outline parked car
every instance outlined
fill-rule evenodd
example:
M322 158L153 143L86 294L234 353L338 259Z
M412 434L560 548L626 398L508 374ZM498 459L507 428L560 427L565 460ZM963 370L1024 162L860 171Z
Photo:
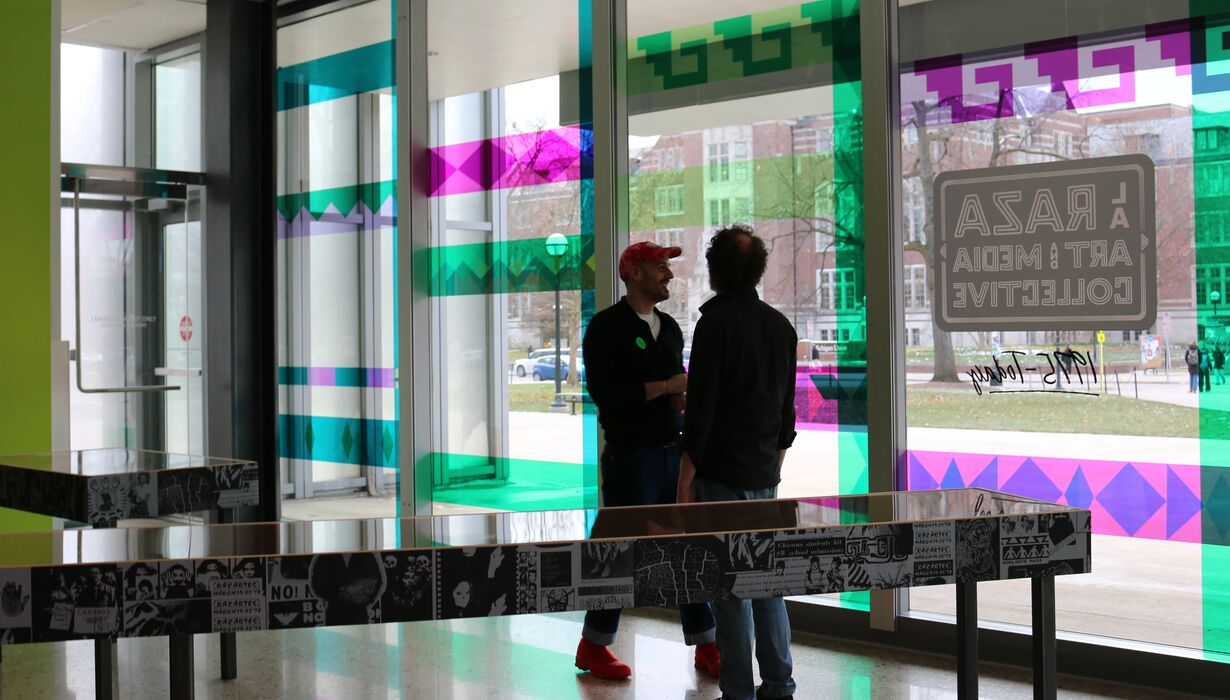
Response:
M551 348L543 348L541 349L533 350L528 357L517 360L513 363L512 372L518 377L524 377L531 373L535 365L540 359L549 358L554 362L555 349ZM560 348L561 357L566 357L569 352L569 348Z
M534 381L553 381L555 378L555 365L554 356L540 359L533 367L532 374ZM561 358L561 366L562 380L567 380L569 376L569 366L567 360ZM580 369L579 374L581 381L585 381L585 368L583 363L579 362Z

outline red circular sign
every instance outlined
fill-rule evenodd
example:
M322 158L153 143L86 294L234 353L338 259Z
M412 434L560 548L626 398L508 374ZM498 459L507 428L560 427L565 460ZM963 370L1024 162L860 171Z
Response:
M186 342L190 340L193 334L193 323L191 319L188 315L184 315L180 320L179 327L179 331L181 339Z

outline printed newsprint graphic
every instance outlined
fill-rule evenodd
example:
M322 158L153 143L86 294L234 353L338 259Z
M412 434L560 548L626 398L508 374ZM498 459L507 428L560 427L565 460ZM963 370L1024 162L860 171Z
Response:
M149 636L208 632L210 628L210 612L208 582L221 574L222 563L217 560L209 559L200 561L177 560L148 563L137 562L126 566L123 575L123 610L124 632L125 636ZM198 568L205 586L198 585Z
M845 537L827 537L816 533L824 531L805 531L797 533L733 533L725 536L730 565L731 593L736 597L745 599L788 595L805 591L809 575L818 593L823 587L824 581L809 570L810 566L832 555L840 556L844 551Z
M980 518L955 521L956 549L955 565L957 579L967 582L987 581L999 578L999 523L997 519Z
M432 553L423 551L413 552L398 551L385 553L382 558L385 570L386 588L380 604L383 622L421 621L434 619L434 566Z
M158 483L158 511L163 514L196 512L211 509L214 505L214 477L209 469L186 469L161 472Z
M635 603L633 571L634 567L633 546L632 541L600 541L580 543L575 574L579 583L575 609L608 609L631 606Z
M119 573L116 564L56 566L35 569L31 577L33 592L33 641L58 641L83 638L115 636L119 631Z
M504 546L481 550L477 548L443 549L436 552L437 584L436 606L438 619L494 616L518 613L517 577L518 559L516 546Z
M217 506L223 508L232 508L242 506L255 505L259 504L259 472L258 465L254 463L218 466L212 469L215 480Z
M729 589L725 574L732 568L726 538L720 535L640 540L633 548L634 595L636 606L675 606L685 603L698 603L724 597Z
M945 331L1014 330L1137 330L1151 328L1156 316L1157 291L1156 236L1154 208L1154 163L1143 154L941 173L935 182L935 235L936 323Z
M914 585L932 585L955 582L955 531L953 522L920 522L914 524L914 557L913 580Z
M1005 517L1000 520L1001 571L1000 578L1021 578L1048 572L1056 575L1088 572L1089 544L1088 523L1075 522L1071 513L1058 513Z
M29 642L31 622L31 573L29 569L0 570L0 644Z
M259 630L264 628L267 617L266 603L265 568L258 559L250 558L207 559L197 565L197 589L208 593L211 603L212 632L233 632Z
M268 609L270 629L377 623L381 621L381 599L386 587L385 563L376 552L335 553L306 556L270 557L268 569Z

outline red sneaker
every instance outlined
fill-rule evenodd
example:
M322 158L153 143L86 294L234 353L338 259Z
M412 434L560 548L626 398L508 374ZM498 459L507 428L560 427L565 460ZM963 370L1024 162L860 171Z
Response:
M578 669L589 672L596 677L608 680L620 680L628 678L632 673L631 667L618 659L615 655L611 653L608 647L595 644L582 637L576 652L575 664Z
M720 671L720 655L715 643L700 644L696 646L695 657L695 668L704 670L710 676L715 678L719 677Z

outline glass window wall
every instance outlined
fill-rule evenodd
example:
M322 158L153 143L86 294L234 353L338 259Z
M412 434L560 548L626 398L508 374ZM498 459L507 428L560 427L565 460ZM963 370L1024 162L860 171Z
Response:
M791 320L799 339L796 396L798 436L783 465L781 497L866 492L868 486L862 186L862 105L859 70L857 1L787 5L767 0L727 7L725 3L628 1L629 200L631 242L678 236L685 254L673 263L671 298L658 307L678 320L688 347L703 304L711 295L703 253L716 230L728 224L750 225L771 251L759 295ZM865 594L843 596L849 603L865 606Z
M393 515L396 511L397 426L395 416L394 252L395 216L392 6L390 0L376 0L285 26L278 30L278 117L277 234L279 438L284 493L294 499L282 507L288 517Z
M1230 396L1219 369L1230 338L1217 301L1225 299L1223 217L1225 211L1227 95L1220 74L1228 25L1217 3L1116 2L1077 6L1063 22L1048 16L1021 17L1020 3L983 2L976 13L953 14L957 2L932 1L902 8L902 160L909 488L922 489L980 486L1092 509L1095 569L1089 575L1057 578L1058 628L1064 631L1220 653L1230 648L1225 501L1230 488L1224 444ZM1008 295L984 298L986 324L946 328L963 265L980 266L993 283L1081 265L1081 248L1129 226L1142 227L1123 240L1140 255L1155 255L1156 267L1142 273L1144 289L1156 292L1156 314L1133 325L1099 310L1064 323L1014 323ZM1146 157L1155 180L1154 221L1083 225L1071 212L1085 209L1080 194L1060 193L1053 222L1045 225L1046 203L1015 207L1022 194L1000 183L1032 166L1085 163L1096 169L1115 156ZM943 212L942 179L971 171L1000 205L986 211L990 236L961 243ZM1028 625L1027 580L980 585L980 613L985 619ZM953 613L952 587L912 589L911 611ZM1128 262L1087 257L1071 281L1092 284L1101 274L1123 275ZM1033 244L1061 228L1067 241L1046 260L1031 261ZM1095 196L1098 218L1140 203L1116 193ZM915 28L948 25L945 41ZM977 263L959 257L966 247L976 247ZM1018 545L1027 543L1015 533L998 533ZM1071 304L1097 304L1094 293Z

